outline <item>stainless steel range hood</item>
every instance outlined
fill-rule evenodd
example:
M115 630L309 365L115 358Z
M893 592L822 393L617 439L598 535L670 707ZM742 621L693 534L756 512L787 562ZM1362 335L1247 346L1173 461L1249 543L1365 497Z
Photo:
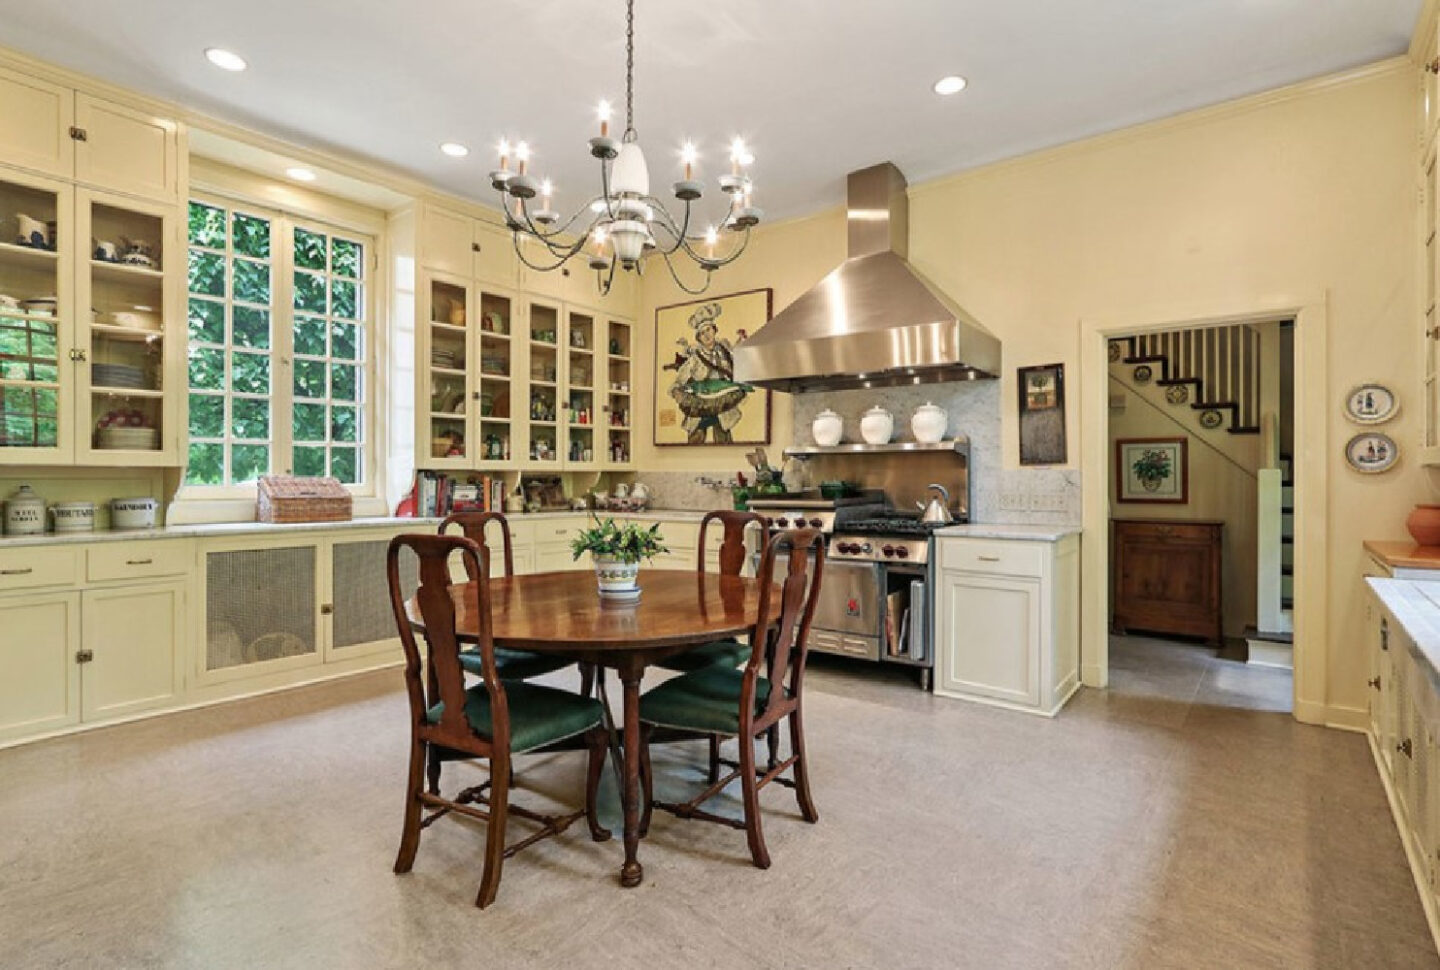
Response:
M905 178L892 163L884 163L848 176L848 259L749 338L738 344L733 351L736 380L787 392L888 386L996 377L1000 367L1000 342L972 317L916 272L908 262L908 203Z

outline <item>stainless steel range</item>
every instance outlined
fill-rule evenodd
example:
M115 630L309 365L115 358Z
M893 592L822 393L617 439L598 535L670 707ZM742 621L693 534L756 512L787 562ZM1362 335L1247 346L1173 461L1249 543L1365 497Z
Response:
M751 499L751 508L763 516L772 530L805 526L822 529L828 537L826 572L811 631L810 646L816 651L917 668L922 688L928 689L933 666L930 568L933 524L920 522L917 515L893 509L881 492L868 492L850 499L828 500L809 494Z

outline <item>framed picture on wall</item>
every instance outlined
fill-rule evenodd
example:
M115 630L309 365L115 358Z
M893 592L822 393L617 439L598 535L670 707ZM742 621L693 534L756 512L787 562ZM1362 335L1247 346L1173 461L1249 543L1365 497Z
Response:
M1118 439L1115 444L1117 502L1185 504L1188 500L1188 438L1142 438Z
M657 446L769 444L770 437L770 391L734 381L733 346L770 320L773 292L767 288L658 308L656 312L656 346L653 392L654 441Z
M1019 452L1021 465L1063 464L1067 459L1064 392L1063 365L1056 364L1017 368L1019 399Z

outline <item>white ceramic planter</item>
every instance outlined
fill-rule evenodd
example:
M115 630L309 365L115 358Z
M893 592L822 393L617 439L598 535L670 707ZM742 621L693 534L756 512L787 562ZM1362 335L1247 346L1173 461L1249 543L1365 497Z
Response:
M830 447L839 444L843 434L843 418L836 412L827 408L819 413L812 421L812 436L817 446Z
M137 530L154 528L159 501L148 497L138 498L117 499L111 500L110 523L112 530Z
M29 485L21 485L16 492L8 497L5 504L5 535L28 535L43 534L46 530L46 504L43 498L33 491Z
M603 597L619 599L633 599L639 595L638 574L640 566L638 562L628 563L611 557L593 556L599 594Z
M916 441L923 443L937 443L943 440L948 424L948 414L944 409L932 403L928 402L916 408L911 417L911 429Z
M891 441L894 429L894 419L892 414L886 409L876 406L865 413L862 418L860 428L862 437L865 442L871 444L884 444Z
M94 530L95 514L95 505L90 502L72 502L68 503L58 503L50 507L49 512L54 522L54 532L59 533L88 532Z

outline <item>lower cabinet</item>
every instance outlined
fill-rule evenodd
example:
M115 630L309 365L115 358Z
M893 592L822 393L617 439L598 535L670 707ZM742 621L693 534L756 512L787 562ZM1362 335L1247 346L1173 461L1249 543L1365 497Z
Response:
M936 603L936 695L985 702L1053 717L1079 686L1079 606L1078 536L1071 534L1057 540L942 537L937 538Z
M42 734L78 724L114 719L173 704L184 689L183 669L185 590L183 581L166 583L13 596L0 599L0 662L6 674L0 681L0 739Z

